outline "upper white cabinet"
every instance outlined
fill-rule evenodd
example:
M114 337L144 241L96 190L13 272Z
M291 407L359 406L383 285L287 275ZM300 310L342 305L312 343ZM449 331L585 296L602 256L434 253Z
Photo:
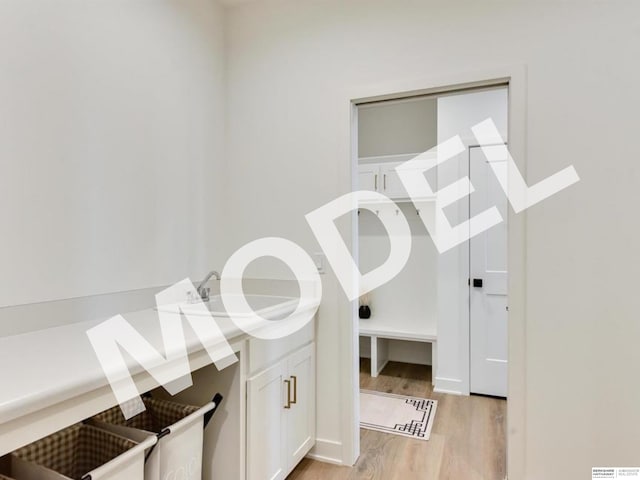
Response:
M368 190L378 192L383 194L391 199L398 200L410 200L409 195L405 189L400 177L396 171L396 167L413 158L419 154L405 154L382 157L375 157L361 158L358 168L359 180L358 188L361 190ZM416 169L415 175L424 175L423 171ZM424 198L428 201L432 198ZM435 190L434 185L431 190Z
M401 162L395 162L391 163L371 164L359 165L359 190L369 190L382 193L391 198L407 198L408 196L395 169Z
M380 164L380 173L382 180L382 193L393 199L403 198L407 198L408 194L405 189L398 174L395 169L402 162L396 162L392 163Z
M379 165L375 164L368 164L364 165L359 165L359 179L358 188L361 190L365 190L378 191L378 180L380 172Z

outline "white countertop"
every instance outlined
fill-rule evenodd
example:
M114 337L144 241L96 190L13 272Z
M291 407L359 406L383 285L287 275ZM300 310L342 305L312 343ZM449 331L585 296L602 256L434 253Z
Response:
M0 338L0 456L118 404L86 332L107 319L98 319L12 336ZM269 322L256 325L244 317L245 328L259 327L259 333L270 334L281 331L286 324L274 321L272 331L270 321L287 318L295 325L299 325L304 316L318 307L317 301L300 301L296 310L284 297L271 297L283 300L255 312ZM222 342L216 329L207 330L203 338L197 337L190 324L176 313L163 313L176 316L176 322L181 320L191 372L212 363L208 353L216 350L216 346ZM130 325L158 352L164 356L164 345L158 310L149 309L122 315ZM242 344L249 336L221 313L215 313L214 318L226 341L236 351L242 352ZM159 383L127 352L123 357L132 378L141 393L155 389ZM136 352L137 360L146 363L147 358L140 358L140 352ZM200 316L205 322L212 321L210 316ZM195 311L188 316L193 321ZM295 309L297 314L289 316Z
M94 320L8 337L0 338L0 425L50 406L106 386L108 382L90 342L86 332L104 320ZM128 322L150 343L160 352L164 351L157 311L151 309L123 315ZM229 318L217 318L218 323L229 343L237 342L247 335L236 327ZM183 329L189 355L203 349L201 342L188 326ZM144 370L141 366L129 358L128 365L132 376Z

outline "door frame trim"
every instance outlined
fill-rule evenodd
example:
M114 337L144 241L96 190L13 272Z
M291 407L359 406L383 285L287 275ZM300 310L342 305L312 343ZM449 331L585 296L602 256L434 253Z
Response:
M357 108L360 104L386 100L396 100L464 89L508 85L509 99L508 125L510 150L516 164L523 176L527 177L526 138L527 73L525 65L517 64L470 71L458 71L446 72L433 77L401 78L386 82L362 85L344 93L343 105L348 108L349 121L345 123L350 140L350 158L348 162L340 162L338 191L353 191L357 183ZM522 478L525 472L526 460L526 258L526 211L516 215L510 208L508 219L508 237L509 359L507 419L507 473L512 478ZM341 403L343 407L342 463L346 465L354 465L360 453L359 428L359 387L357 302L349 302L343 295L337 299L340 324L340 358L349 359L349 366L341 376ZM358 256L357 227L357 211L353 211L349 224L339 226L345 242L351 246L354 257ZM354 274L353 283L358 282Z

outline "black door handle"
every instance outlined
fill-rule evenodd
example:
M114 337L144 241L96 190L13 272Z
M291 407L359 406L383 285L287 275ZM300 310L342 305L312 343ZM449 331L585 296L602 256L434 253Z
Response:
M474 278L473 281L473 287L480 288L484 287L483 286L483 279Z

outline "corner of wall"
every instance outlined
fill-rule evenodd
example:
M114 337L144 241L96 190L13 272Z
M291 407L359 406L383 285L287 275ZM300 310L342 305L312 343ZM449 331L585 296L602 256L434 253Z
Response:
M439 393L451 394L456 395L469 395L465 390L463 381L459 379L448 378L442 377L436 377L435 381L434 392Z
M346 465L343 458L343 444L340 442L323 439L316 439L316 444L308 455L308 458L319 461L336 465Z

